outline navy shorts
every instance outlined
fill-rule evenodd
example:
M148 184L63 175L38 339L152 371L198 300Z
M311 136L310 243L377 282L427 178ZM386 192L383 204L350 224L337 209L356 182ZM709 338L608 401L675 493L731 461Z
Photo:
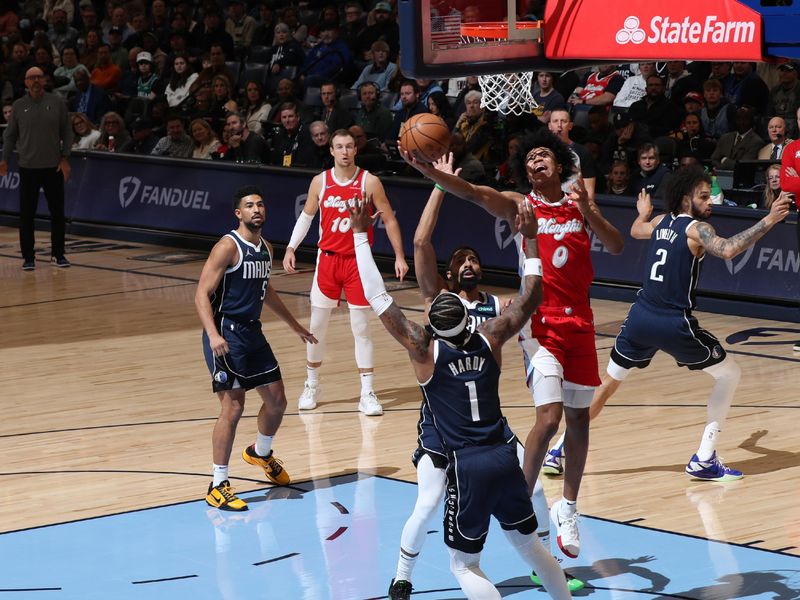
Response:
M516 444L503 443L491 446L480 446L468 447L455 452L452 456L447 471L447 494L444 519L444 541L448 547L468 553L477 553L482 550L489 527L490 517L494 516L504 530L516 530L524 534L531 534L536 530L537 524L525 478L518 461Z
M208 336L203 331L203 347L205 359L212 378L212 388L214 393L234 389L243 389L248 390L280 380L281 375L277 360L263 334L260 322L240 323L223 317L218 324L219 331L228 344L229 353L221 357L214 357L209 344Z
M425 454L429 455L435 468L445 469L448 463L447 452L442 443L441 438L434 425L432 416L427 403L423 400L420 411L420 417L417 426L418 438L418 446L412 456L412 463L416 468L419 461ZM505 417L503 417L504 425L504 439L508 442L518 443L516 436L511 430Z
M685 366L692 370L700 370L721 362L725 359L726 353L717 338L709 332L701 328L696 318L687 311L653 308L637 302L632 305L627 317L620 330L611 353L611 360L623 368L646 368L657 351L661 350L671 355L679 366Z

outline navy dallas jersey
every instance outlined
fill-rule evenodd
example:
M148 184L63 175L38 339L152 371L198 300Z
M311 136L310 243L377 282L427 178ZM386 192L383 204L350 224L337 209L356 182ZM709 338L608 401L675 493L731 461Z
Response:
M491 445L505 442L505 420L502 416L498 391L500 371L487 340L480 334L474 334L463 347L457 348L441 339L435 339L433 348L434 372L428 381L420 384L431 413L433 422L447 451L452 452L471 446Z
M675 216L667 214L661 220L653 232L645 264L645 271L642 288L639 294L640 299L650 306L669 309L690 310L695 307L695 292L698 281L703 256L697 257L693 255L688 245L687 228L695 222L694 218L686 214Z
M260 319L263 303L271 272L272 258L269 247L262 238L257 246L241 238L237 231L231 231L227 236L237 243L239 259L236 264L228 268L211 298L212 310L216 318L225 317L240 322L258 321Z

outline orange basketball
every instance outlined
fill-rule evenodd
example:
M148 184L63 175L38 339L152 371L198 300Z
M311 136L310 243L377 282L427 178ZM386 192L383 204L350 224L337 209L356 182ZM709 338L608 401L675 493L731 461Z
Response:
M428 113L422 113L411 117L403 123L399 135L399 142L402 149L408 152L419 162L430 163L439 159L448 151L450 142L450 132L444 121L438 116Z

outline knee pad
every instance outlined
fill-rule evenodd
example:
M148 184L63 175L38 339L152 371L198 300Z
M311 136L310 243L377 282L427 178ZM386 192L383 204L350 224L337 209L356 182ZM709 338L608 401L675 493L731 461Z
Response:
M608 364L606 371L609 376L618 381L624 381L630 372L630 369L621 366L617 364L611 359Z
M351 328L354 337L355 357L358 368L363 369L368 369L373 368L373 345L369 328L370 310L363 308L351 308L349 312Z

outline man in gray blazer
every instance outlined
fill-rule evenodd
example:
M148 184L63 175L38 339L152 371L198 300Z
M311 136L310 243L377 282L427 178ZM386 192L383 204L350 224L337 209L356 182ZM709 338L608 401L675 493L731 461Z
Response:
M733 170L738 160L756 160L759 152L765 141L753 131L754 113L750 107L742 106L736 112L735 121L736 131L723 134L718 141L717 146L711 157L714 167L721 169Z

